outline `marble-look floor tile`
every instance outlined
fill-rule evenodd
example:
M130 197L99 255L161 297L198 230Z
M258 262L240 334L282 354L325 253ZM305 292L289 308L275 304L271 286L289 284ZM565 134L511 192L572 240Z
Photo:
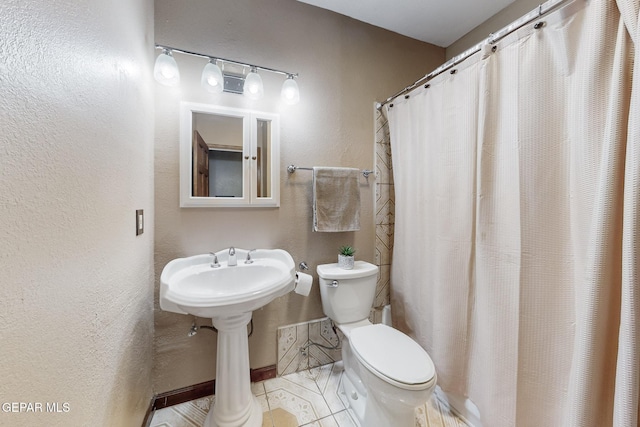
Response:
M278 389L286 388L294 390L298 388L303 388L315 394L320 394L320 391L316 383L310 370L303 371L297 372L291 374L266 380L263 382L265 390L267 394L272 391Z
M267 393L267 398L271 412L277 409L281 409L289 413L294 415L299 426L306 424L323 417L330 415L330 410L320 395L315 396L309 393L300 393L299 390L279 389Z
M152 419L151 427L200 427L203 425L210 407L213 403L214 399L213 395L207 397L184 403L161 409L156 411Z
M339 426L340 427L357 427L357 425L347 410L345 410L334 414L334 417Z
M251 388L252 394L256 395L257 396L262 395L266 393L266 391L264 387L264 381L259 381L261 382L252 382L251 384Z
M308 424L305 424L304 427L342 427L336 421L333 416L330 416L320 419Z
M468 427L463 421L450 411L447 405L445 405L432 395L431 399L426 404L416 408L416 427Z
M280 408L291 414L295 415L298 425L303 425L331 415L330 409L326 403L316 383L308 370L291 374L278 378L266 380L264 384L269 407L271 411Z
M272 419L272 413L269 411L267 411L263 413L263 418L262 427L274 427L274 425Z
M267 399L266 394L261 394L263 395L257 395L256 397L258 401L263 412L267 412L270 410Z
M348 400L341 400L339 386L344 374L342 361L252 384L252 392L256 397L263 411L263 427L358 427L355 417L348 407ZM154 413L150 427L201 427L211 406L215 400L214 395L159 410ZM416 408L416 427L468 427L465 423L449 410L449 406L440 402L434 394L427 404Z
M315 368L310 370L315 377L315 380L322 394L332 413L337 413L346 409L345 403L341 400L339 388L341 379L343 372L343 362L341 361L336 362L336 363Z
M273 427L298 427L299 424L296 416L281 408L275 408L270 412L271 419L273 423Z

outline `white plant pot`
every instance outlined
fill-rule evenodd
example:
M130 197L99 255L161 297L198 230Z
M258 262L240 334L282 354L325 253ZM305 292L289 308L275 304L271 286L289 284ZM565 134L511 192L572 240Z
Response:
M338 265L340 268L349 270L354 268L354 256L347 256L340 254L338 256Z

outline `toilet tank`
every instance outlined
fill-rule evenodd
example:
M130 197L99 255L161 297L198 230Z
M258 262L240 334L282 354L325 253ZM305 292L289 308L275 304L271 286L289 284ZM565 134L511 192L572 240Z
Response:
M321 298L324 314L339 324L349 323L367 319L375 297L378 267L365 261L356 261L352 270L341 269L337 263L318 265L317 270L319 278Z

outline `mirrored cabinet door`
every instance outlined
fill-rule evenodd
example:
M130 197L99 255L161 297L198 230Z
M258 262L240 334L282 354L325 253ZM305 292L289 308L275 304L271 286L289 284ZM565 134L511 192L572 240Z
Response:
M244 193L243 188L243 153L244 149L243 132L244 117L216 115L193 112L192 118L193 133L192 138L192 168L193 178L191 195L195 197L227 197L242 198Z
M264 114L255 117L255 144L252 148L251 179L251 186L252 204L264 206L277 206L276 202L279 198L279 156L273 153L279 153L278 143L279 139L278 133L279 129L277 116L272 116Z
M182 102L181 108L180 163L180 193L181 207L248 207L252 206L275 207L279 206L279 116L275 114L210 105Z

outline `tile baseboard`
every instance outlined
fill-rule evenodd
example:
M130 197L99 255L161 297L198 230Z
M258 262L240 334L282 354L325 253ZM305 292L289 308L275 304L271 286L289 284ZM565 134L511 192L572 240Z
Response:
M345 338L338 329L339 340L333 330L331 320L327 317L296 324L279 327L277 331L277 377L303 371L342 360L341 346L335 349L331 349ZM381 323L383 306L370 309L369 321L373 323ZM306 350L302 351L303 346Z

